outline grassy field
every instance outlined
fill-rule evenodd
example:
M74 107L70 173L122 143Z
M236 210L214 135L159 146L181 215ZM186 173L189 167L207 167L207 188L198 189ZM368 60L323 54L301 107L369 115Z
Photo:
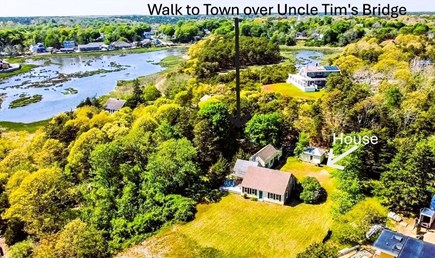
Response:
M49 122L51 120L42 120L44 121L40 121L31 123L22 123L8 122L0 121L0 128L4 128L7 131L26 131L30 133L33 133L40 128L46 126Z
M231 194L222 199L219 203L199 205L196 217L192 222L163 229L156 235L148 239L140 245L128 250L117 257L142 257L148 255L154 257L294 257L312 243L322 241L326 235L332 222L330 210L332 203L330 198L324 203L319 205L295 204L284 206L246 200L237 195ZM306 163L302 163L295 158L289 158L282 170L292 172L296 178L301 179L307 175L317 177L330 196L335 188L330 179L327 169L314 166Z
M0 73L0 80L4 79L17 75L22 74L28 72L34 68L38 66L35 65L27 64L23 64L21 67L21 69L11 72L5 73Z
M267 85L263 86L263 91L268 92L274 92L279 93L283 95L301 99L312 100L316 100L320 98L324 93L323 91L315 92L304 92L295 86L291 84L285 83L279 83L275 84Z

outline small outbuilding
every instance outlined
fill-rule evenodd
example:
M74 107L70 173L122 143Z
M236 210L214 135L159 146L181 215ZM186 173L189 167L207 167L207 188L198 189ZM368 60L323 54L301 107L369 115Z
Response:
M431 228L433 223L435 219L435 211L429 208L423 208L420 210L420 214L419 223L422 227L428 228Z
M272 167L275 162L280 159L282 155L282 151L277 149L273 146L273 145L269 144L268 145L264 147L256 153L250 157L249 161L257 162L259 166L263 167L268 168Z
M118 111L123 108L126 102L125 100L121 100L112 98L109 98L106 103L104 107L104 109L108 111L109 113L113 113L117 111Z
M299 158L303 161L312 163L318 165L322 163L324 161L325 157L325 151L319 148L315 147L308 147L301 153Z

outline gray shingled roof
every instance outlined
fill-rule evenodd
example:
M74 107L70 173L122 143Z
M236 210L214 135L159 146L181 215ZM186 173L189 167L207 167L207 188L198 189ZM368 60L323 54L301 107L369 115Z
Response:
M279 152L273 145L269 144L268 145L264 147L251 157L254 159L257 157L264 161L265 162L267 162L274 158Z
M119 110L123 107L126 102L125 100L120 100L112 98L109 98L106 103L104 107L107 110L114 110L118 111Z
M275 170L260 167L256 167L250 166L248 168L241 185L243 187L251 188L276 194L284 195L288 185L291 179L292 174L290 173L282 172Z
M238 159L237 160L233 168L233 175L243 178L244 177L249 166L252 166L257 167L258 165L258 163L256 162L244 160Z

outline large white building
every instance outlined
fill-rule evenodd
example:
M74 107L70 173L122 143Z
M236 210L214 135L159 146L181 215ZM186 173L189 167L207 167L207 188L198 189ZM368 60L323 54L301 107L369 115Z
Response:
M336 66L308 66L306 67L302 67L297 74L290 74L286 82L292 84L300 89L305 92L313 92L321 89L325 87L326 82L326 78L331 74L336 73L340 73L340 69Z

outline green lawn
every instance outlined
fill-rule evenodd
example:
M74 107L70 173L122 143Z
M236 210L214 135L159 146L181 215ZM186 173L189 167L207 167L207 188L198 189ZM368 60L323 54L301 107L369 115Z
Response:
M49 120L45 120L31 123L22 123L8 122L0 121L0 128L4 128L7 131L26 131L30 133L33 133L40 128L45 126L49 123L50 119Z
M285 96L288 96L301 99L312 100L316 100L320 98L324 93L324 91L314 92L304 92L295 86L291 84L287 83L279 83L275 84L272 84L263 86L263 91L268 92L272 92L279 93Z
M324 203L319 205L298 204L293 206L284 206L247 200L235 194L231 194L222 199L219 203L198 205L198 212L195 219L191 222L166 228L140 245L125 252L119 257L141 257L145 254L158 257L295 257L298 253L304 251L311 243L323 241L332 222L330 210L332 202L330 198ZM330 196L334 189L327 170L305 163L300 162L295 158L289 158L287 164L283 167L282 171L291 171L299 180L308 175L317 177Z
M26 64L22 64L24 65L21 65L21 69L12 72L4 73L0 73L0 80L4 79L17 75L29 72L30 71L34 68L38 66L36 65Z

